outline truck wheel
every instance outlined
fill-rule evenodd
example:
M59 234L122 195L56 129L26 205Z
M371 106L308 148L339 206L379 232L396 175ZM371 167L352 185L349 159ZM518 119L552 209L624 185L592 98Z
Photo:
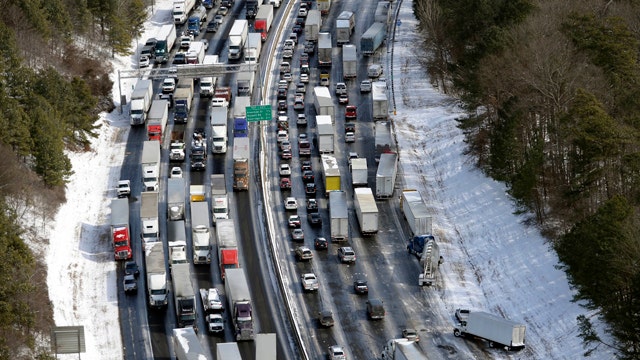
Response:
M490 348L494 348L495 346L494 342L493 341L489 341L489 344L488 344Z
M454 329L454 336L456 337L460 337L461 335L461 331L458 329Z

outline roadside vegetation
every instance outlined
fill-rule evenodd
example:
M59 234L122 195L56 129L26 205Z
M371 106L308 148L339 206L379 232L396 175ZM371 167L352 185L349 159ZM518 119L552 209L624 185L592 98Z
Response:
M100 1L48 0L17 0L4 2L0 18L0 79L3 89L0 93L0 211L0 339L0 359L52 359L48 343L53 321L53 314L48 294L43 254L35 253L26 244L46 243L48 239L39 239L28 217L38 217L43 224L52 219L59 204L64 201L65 184L73 171L66 151L90 151L90 139L97 136L99 130L98 113L113 109L109 61L115 54L128 55L132 43L140 34L147 16L145 0Z
M518 206L532 214L531 223L541 227L556 251L577 293L576 300L582 300L609 324L615 343L605 343L595 333L588 318L582 316L576 321L586 345L585 353L598 346L611 346L622 360L640 358L640 334L637 330L640 314L640 71L638 64L638 47L640 40L640 3L636 1L548 0L414 0L414 10L424 37L425 63L434 85L460 98L474 116L461 120L460 126L465 130L470 152L487 175L505 183Z

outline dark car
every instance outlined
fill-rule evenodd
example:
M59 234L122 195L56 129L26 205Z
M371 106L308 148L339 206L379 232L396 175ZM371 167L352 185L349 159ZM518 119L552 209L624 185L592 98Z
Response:
M178 52L180 53L176 53L174 57L173 62L174 65L181 64L186 64L186 58L185 53L184 53Z
M313 54L315 51L315 44L311 42L306 42L304 45L303 53L307 55L309 54ZM306 61L308 62L308 57Z
M354 290L356 294L367 294L368 292L368 286L366 280L358 279L356 281L355 279L353 286L354 286Z
M321 226L322 224L322 219L319 213L315 212L316 213L310 213L307 218L310 225L313 226Z
M328 241L323 237L317 237L314 241L314 246L316 250L324 250L328 249Z
M311 213L318 212L318 204L316 199L307 199L306 204L307 213Z
M305 183L314 182L315 179L313 171L309 170L305 170L302 174L302 178Z
M299 25L304 26L306 21L307 20L303 17L297 17L295 21L295 25Z
M385 316L385 310L383 306L383 301L379 299L375 298L371 299L370 299L366 301L367 313L369 319L383 319Z
M218 22L211 20L207 25L206 32L217 32L217 31L219 27L219 23L216 23Z
M137 263L134 261L127 261L125 264L125 274L132 274L136 277L140 276L139 275L139 269Z
M282 100L278 101L278 110L281 111L286 111L287 109L287 105L286 100Z
M300 55L300 61L301 65L306 64L308 65L309 58L309 54L307 53L303 53L301 54ZM314 44L312 43L311 43L312 45ZM305 45L306 47L306 44Z
M315 183L307 183L305 186L305 192L306 196L310 197L314 197L316 193L316 188Z
M144 47L150 46L152 54L155 52L156 45L157 43L157 39L155 38L150 38L145 42Z
M280 100L286 100L287 96L287 89L281 89L283 88L279 89L278 90L277 95L277 99Z
M302 25L296 24L295 24L292 29L293 32L297 34L298 34L302 33L304 29L303 29Z
M334 325L334 321L332 313L330 310L323 309L323 310L319 312L319 322L321 326L326 327L330 327Z
M304 171L308 170L312 170L312 165L311 161L307 160L305 160L301 162L301 170Z
M345 123L344 127L345 131L345 133L350 132L355 133L355 129L356 127L354 123Z

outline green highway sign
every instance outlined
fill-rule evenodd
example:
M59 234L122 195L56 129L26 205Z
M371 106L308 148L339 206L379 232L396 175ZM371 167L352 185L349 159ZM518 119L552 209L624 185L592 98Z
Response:
M272 110L271 105L258 105L254 106L246 106L246 118L248 122L265 121L270 121L272 117Z

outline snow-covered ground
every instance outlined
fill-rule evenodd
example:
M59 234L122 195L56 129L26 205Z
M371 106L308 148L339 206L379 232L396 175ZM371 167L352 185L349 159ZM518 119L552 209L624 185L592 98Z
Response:
M571 301L573 293L563 272L556 270L558 260L537 230L522 224L527 217L513 215L515 209L502 184L487 178L475 168L473 159L466 156L462 132L454 119L465 115L453 100L441 94L430 86L425 70L420 68L415 51L417 21L413 18L410 1L403 1L394 46L393 73L396 109L394 119L406 187L419 190L433 211L434 225L446 263L440 268L444 280L443 313L452 313L458 306L500 314L526 323L528 347L516 357L535 359L573 359L581 357L583 349L577 334L575 316L587 312ZM71 177L67 192L68 202L62 206L45 234L50 240L47 258L49 291L57 326L84 325L87 351L81 357L91 359L121 359L123 345L119 329L115 263L108 237L109 200L115 196L114 187L119 178L129 126L127 117L117 111L101 115L99 122L102 126L99 138L93 141L93 152L70 155L75 174ZM141 39L154 36L161 24L169 21L171 0L156 0L154 12ZM117 81L117 69L131 69L136 56L115 58L113 80ZM594 359L613 358L612 354L600 350L593 355ZM122 81L122 89L129 92L133 81ZM113 99L118 105L119 97L117 86L113 90ZM59 356L64 359L78 356Z

